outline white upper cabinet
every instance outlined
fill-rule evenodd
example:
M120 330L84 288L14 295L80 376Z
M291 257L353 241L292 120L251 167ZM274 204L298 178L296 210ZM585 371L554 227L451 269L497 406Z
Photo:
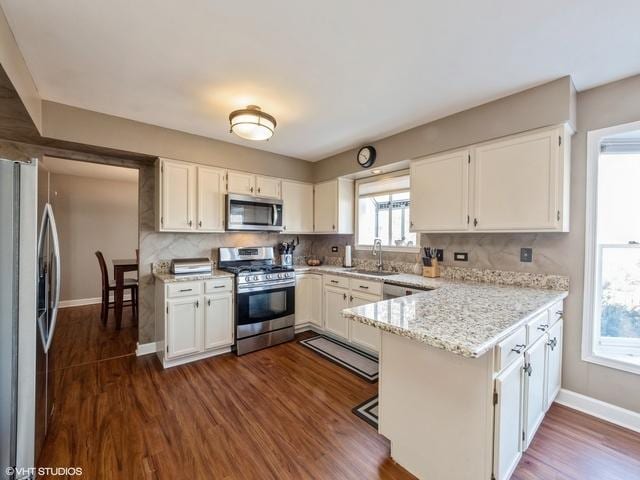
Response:
M316 184L314 188L314 232L319 233L328 233L353 234L354 230L354 181L349 179L341 178Z
M256 176L255 183L256 187L255 191L255 195L259 197L267 197L280 199L282 197L281 190L281 180L278 178L260 176Z
M209 167L197 166L197 223L196 227L198 231L217 232L224 230L224 204L225 170Z
M256 179L255 175L248 173L229 170L227 175L227 187L228 193L231 193L247 195L256 195Z
M411 231L430 231L445 232L464 231L469 228L469 203L468 198L470 153L469 149L461 151L430 157L412 162L410 167L411 187L411 194L410 227Z
M299 182L282 180L283 220L283 232L288 233L309 233L313 232L313 185Z
M568 188L569 161L568 152L564 147L569 142L564 133L564 128L554 128L509 138L503 141L493 142L477 147L472 161L474 181L473 222L476 231L566 231L568 224Z
M570 128L564 125L512 136L504 139L471 146L467 149L433 156L413 161L411 165L411 230L421 232L542 232L546 231L569 232Z
M182 231L189 231L193 229L194 209L194 202L196 167L190 164L161 159L159 165L160 184L159 203L157 210L160 214L159 222L159 230Z

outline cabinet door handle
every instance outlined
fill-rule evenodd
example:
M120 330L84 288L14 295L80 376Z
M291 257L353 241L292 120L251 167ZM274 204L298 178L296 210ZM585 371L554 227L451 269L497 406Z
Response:
M283 231L286 231L286 225L283 226Z
M196 300L195 304L197 309L198 307L199 309L199 300Z
M549 325L547 324L542 324L538 326L537 329L541 331L546 331L548 329Z
M477 218L474 218L474 227L478 225L478 221Z
M554 338L548 341L547 344L551 349L553 351L557 345L558 342L556 337L554 337Z
M189 220L188 224L191 228L192 226L192 222L193 224L192 220Z
M335 230L335 225L332 225L332 230Z
M258 187L257 192L260 193L261 193L261 189L262 188Z
M198 223L198 226L201 227L202 227L202 223L201 219Z
M254 187L250 187L250 192L253 193L254 191Z
M346 300L347 298L347 294L345 293L343 293L343 299Z
M211 306L211 299L208 299L207 301L207 305L210 306Z
M353 302L354 297L351 295L350 296L350 302Z
M522 353L522 352L526 346L526 344L517 344L510 350L518 354Z
M187 288L189 289L180 289L179 292L187 292L192 291L192 288Z
M533 369L532 368L531 364L526 364L523 368L524 372L530 377L532 374Z

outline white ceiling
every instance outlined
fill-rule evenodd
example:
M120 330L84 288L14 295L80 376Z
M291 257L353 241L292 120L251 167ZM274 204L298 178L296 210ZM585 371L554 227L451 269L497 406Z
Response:
M47 170L55 174L59 174L76 176L131 183L138 182L138 170L136 169L71 160L63 159L52 157L44 157L43 164Z
M440 0L326 0L319 2L292 0L267 1L169 0L112 0L103 2L75 0L0 0L42 98L309 160L315 160L570 73L579 91L640 72L640 29L636 26L640 13L639 0L444 1ZM248 142L228 133L228 112L255 103L279 120L275 136L268 142Z

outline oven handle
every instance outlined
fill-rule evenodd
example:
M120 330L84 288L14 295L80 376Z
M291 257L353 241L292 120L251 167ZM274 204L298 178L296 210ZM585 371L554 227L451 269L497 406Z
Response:
M269 284L267 285L263 284L259 286L251 287L246 287L242 286L238 287L237 292L238 294L259 291L267 292L273 290L290 287L295 287L295 282L282 282L284 283Z

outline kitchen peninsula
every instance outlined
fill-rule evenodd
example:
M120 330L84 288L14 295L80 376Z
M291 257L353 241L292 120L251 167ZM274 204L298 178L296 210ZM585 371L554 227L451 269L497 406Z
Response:
M419 478L440 479L498 479L509 478L560 388L563 301L568 291L442 280L435 290L343 310L345 318L381 329L379 400L379 432L390 440L392 458Z

